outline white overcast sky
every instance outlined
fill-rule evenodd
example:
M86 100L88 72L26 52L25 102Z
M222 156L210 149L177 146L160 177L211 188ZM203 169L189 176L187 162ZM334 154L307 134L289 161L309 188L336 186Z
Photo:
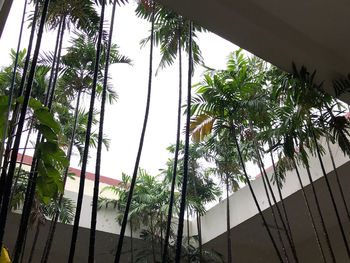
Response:
M121 172L132 174L144 116L148 78L149 46L140 49L139 41L149 34L150 24L136 17L134 13L137 4L131 0L128 5L117 8L113 42L120 46L121 53L130 57L133 61L133 66L121 65L113 65L110 70L111 82L119 96L119 101L113 105L107 105L104 132L111 140L111 150L103 152L101 169L102 175L114 178L121 178ZM177 103L178 85L178 70L177 62L173 66L161 71L153 79L152 93L150 114L140 166L153 175L158 174L158 170L165 167L165 163L171 155L166 151L166 147L175 142L176 134ZM206 66L219 69L226 67L226 59L229 53L237 49L238 47L212 33L199 34L198 40ZM0 42L0 67L10 64L9 54L11 47L16 50L24 0L14 0L12 8ZM43 37L41 50L49 51L54 49L55 33L46 33ZM89 151L91 156L87 170L94 173L95 161L95 148ZM183 80L184 94L187 84L187 56L184 56L183 73ZM154 74L159 62L159 49L154 50ZM21 48L26 48L30 29L26 28ZM192 84L198 83L203 69L197 68ZM72 159L71 166L79 168L77 156ZM106 20L110 17L111 6L108 6ZM89 98L85 96L84 101L86 107L89 103ZM253 175L256 169L251 169ZM66 40L64 47L69 44ZM70 39L67 34L65 40Z

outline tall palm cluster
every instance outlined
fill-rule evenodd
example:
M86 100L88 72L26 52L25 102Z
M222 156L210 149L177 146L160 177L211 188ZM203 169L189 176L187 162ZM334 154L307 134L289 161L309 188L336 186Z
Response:
M12 254L13 262L22 262L28 229L33 213L41 214L42 220L37 220L35 225L36 233L32 251L29 257L31 262L40 226L45 223L47 217L52 220L41 262L48 262L57 222L70 223L81 204L78 199L76 211L72 212L73 202L63 197L65 184L69 173L69 163L74 148L78 150L82 163L86 165L86 149L90 146L99 148L100 153L102 143L108 148L109 140L106 136L91 131L91 125L98 126L103 120L101 111L94 109L86 111L80 104L82 96L88 96L96 93L96 98L101 98L103 108L106 101L112 103L116 101L117 95L108 81L108 66L117 63L132 63L129 58L120 54L116 45L111 42L112 30L107 31L102 28L100 21L104 21L103 12L99 14L98 9L108 4L104 1L32 1L36 8L29 16L31 23L31 34L27 50L11 51L12 64L1 69L0 80L2 102L1 111L1 126L4 132L1 138L1 146L4 151L1 180L1 247L3 243L3 237L9 207L23 207L22 216L15 248ZM57 36L54 51L39 53L44 27L49 31L57 31ZM35 150L30 172L22 172L24 167L23 158L28 148ZM20 139L27 135L20 165L20 169L16 168ZM65 34L71 38L69 46L63 50ZM37 141L32 146L28 144L34 133ZM111 1L114 13L117 4L125 2ZM68 212L70 216L67 220L61 215ZM37 35L35 48L33 39ZM21 23L25 21L25 12ZM87 136L89 143L85 144ZM27 0L24 7L27 8Z
M230 195L246 183L250 190L262 221L280 262L300 262L281 191L287 171L294 170L300 185L322 261L327 262L327 255L336 263L336 258L313 183L309 157L316 156L320 163L344 243L344 247L350 257L349 245L339 213L344 208L350 220L350 215L330 145L337 143L345 155L350 155L349 124L342 102L323 91L323 83L315 83L315 74L302 67L289 74L239 50L229 54L226 70L208 69L203 76L202 82L193 86L191 80L194 69L204 63L196 36L206 30L188 19L149 0L140 0L135 14L151 23L150 35L141 41L141 46L150 45L150 52L147 102L139 146L132 176L123 175L121 184L103 189L115 193L115 199L99 197L99 181L103 144L108 148L109 140L103 133L104 115L107 102L114 103L118 97L109 81L109 65L117 63L132 64L129 58L119 53L118 46L112 43L115 9L128 1L121 0L65 0L37 0L31 2L36 10L30 15L31 33L27 49L11 51L12 64L0 70L0 124L1 164L0 191L0 246L2 251L5 228L10 209L22 208L22 214L13 255L13 262L22 262L29 225L34 226L36 233L29 262L33 261L33 254L40 227L49 218L51 222L41 261L48 262L57 222L69 223L74 220L68 262L74 262L84 193L86 170L91 147L97 147L88 259L89 263L95 262L96 211L112 205L117 211L117 220L121 226L114 262L120 262L126 227L131 229L130 249L130 262L222 262L225 256L228 262L233 262L230 217ZM179 92L178 102L177 133L174 143L168 149L173 156L158 176L152 176L139 167L151 101L154 47L159 47L161 58L157 71L178 62ZM221 188L225 190L226 204L227 256L203 249L201 216L205 215L207 205L221 197ZM258 166L273 220L278 236L273 236L266 217L263 213L245 166L250 160ZM64 190L69 172L69 164L74 148L79 152L81 168L78 196L74 213L72 201L64 198ZM23 157L17 169L17 157L25 130L27 134L22 157L28 147L35 150L29 173L23 169ZM39 52L45 29L57 32L54 50L49 52ZM323 163L325 145L330 154L338 185L330 185ZM188 55L187 104L182 106L183 53ZM300 165L306 168L313 193L313 200L306 196L299 171ZM349 78L333 82L337 96L349 90ZM271 159L274 170L273 179L267 176L264 161L268 155ZM134 246L134 233L151 245L142 248ZM186 106L185 141L181 140L183 106ZM105 12L110 5L112 9L109 29L105 28ZM189 223L195 217L197 235L191 237ZM336 204L334 200L335 187L341 194L343 204ZM88 110L81 106L82 97L91 98ZM309 209L311 201L316 203L317 215ZM27 146L34 133L36 139L32 147ZM314 217L320 217L321 227L316 225ZM68 35L70 39L67 47L63 38ZM96 109L96 100L100 100L101 109ZM98 127L98 133L93 132L93 127ZM277 188L278 198L272 189ZM281 206L275 205L281 199ZM187 234L183 234L186 224Z
M163 256L164 251L164 242L167 220L167 214L169 206L170 187L173 167L173 160L169 160L167 164L167 169L164 169L160 175L154 176L150 175L143 169L139 169L137 180L129 213L128 223L131 233L130 244L128 252L130 262L160 262ZM204 169L198 162L200 150L198 145L194 145L191 150L191 164L190 181L191 185L187 194L187 223L194 216L202 215L206 212L205 204L215 200L220 195L220 191L208 174L203 172ZM122 173L122 181L116 186L108 186L103 189L102 193L106 191L112 192L116 197L112 199L101 196L99 198L99 209L114 208L117 212L117 222L121 224L128 194L130 187L131 177ZM199 231L197 236L186 236L183 240L183 250L182 259L191 262L198 262L202 256L202 262L222 262L222 256L211 250L205 250L201 251L199 244L201 237ZM179 171L174 203L176 208L173 212L173 216L178 216L179 211L178 207L181 187L181 172L180 168L183 161L183 156L181 156L179 162ZM176 247L175 241L176 237L176 224L173 220L171 227L170 235L171 241L168 245L168 253L174 256ZM135 236L151 244L150 246L141 247L139 246L135 248L134 241ZM174 152L174 146L170 146L169 151ZM169 257L169 262L174 262ZM198 231L201 225L197 225ZM189 224L187 228L189 232Z
M261 211L245 168L245 163L250 160L256 163L260 169L265 190L270 206L276 203L276 198L273 193L270 180L275 181L282 204L282 210L277 206L271 209L275 224L280 220L287 236L288 243L283 245L283 239L279 231L279 241L274 240L268 227L267 230L281 262L288 261L292 258L298 263L298 257L289 223L288 216L281 193L281 189L286 171L294 169L299 180L319 248L321 257L325 260L324 249L321 245L319 231L323 232L327 238L327 246L330 254L334 259L334 253L328 238L327 230L323 223L322 230L316 228L309 206L310 201L306 197L298 169L298 164L304 166L308 172L311 185L313 185L310 168L309 156L314 156L319 159L327 185L328 190L343 238L345 247L348 252L348 244L339 215L339 209L348 209L339 177L337 176L337 186L330 186L323 164L322 156L325 152L323 141L327 142L326 146L331 154L330 142L338 144L345 155L349 155L349 133L348 129L349 121L345 116L346 110L341 102L323 91L322 84L315 83L314 79L315 73L310 73L304 66L299 69L294 65L294 74L288 74L268 64L257 58L244 55L241 49L230 54L226 70L209 70L204 76L203 81L196 86L197 91L192 103L192 119L191 126L192 138L196 141L205 141L216 157L218 172L224 174L227 184L232 174L236 176L242 176L250 188L259 211ZM275 174L273 178L267 177L263 160L265 155L271 156ZM335 204L333 194L335 188L341 192L343 197L343 204ZM317 191L313 191L314 195L318 207ZM229 245L228 261L232 262ZM322 218L322 212L318 209L318 216ZM337 170L333 159L333 170ZM267 221L265 217L260 213L263 221ZM277 162L275 166L274 155ZM291 253L287 252L289 246Z

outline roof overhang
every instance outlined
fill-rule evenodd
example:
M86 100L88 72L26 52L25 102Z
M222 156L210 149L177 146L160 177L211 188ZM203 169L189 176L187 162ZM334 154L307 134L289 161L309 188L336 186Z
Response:
M324 88L331 93L333 93L329 83L333 80L350 73L350 21L349 17L350 9L350 2L346 0L310 0L306 1L300 0L288 1L266 0L243 0L239 1L227 0L159 0L159 2L217 34L271 63L287 71L292 72L292 61L299 67L305 65L310 72L317 71L316 77L317 81L324 81ZM350 102L350 99L343 98Z

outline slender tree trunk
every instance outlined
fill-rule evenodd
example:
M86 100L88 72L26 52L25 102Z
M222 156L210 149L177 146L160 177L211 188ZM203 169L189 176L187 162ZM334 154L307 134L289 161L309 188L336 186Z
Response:
M153 262L156 263L156 257L155 248L155 244L154 240L155 234L153 222L153 217L154 216L150 215L150 219L151 233L151 238L152 248Z
M25 228L27 228L30 214L30 211L33 201L36 190L36 181L38 174L38 163L41 155L38 155L33 158L31 170L25 199L23 213L21 219L20 231L18 236L24 236L20 232ZM55 74L55 79L57 79L60 57L62 46L65 27L65 17L62 17L60 23L60 28L57 36L56 45L56 50L58 46L58 51L57 66ZM45 100L45 104L51 111L52 99L53 95L55 91L55 82L54 82L51 89L51 94L52 96L50 100L49 98L50 89L49 85L48 88ZM44 140L43 139L40 133L37 134L37 140L35 145L39 145L39 142ZM22 238L18 238L16 243L16 247L22 246L21 241Z
M193 24L191 20L189 23L189 55L188 76L187 99L187 106L186 125L185 140L184 163L184 167L182 187L179 220L176 246L175 263L180 263L181 258L182 242L183 235L184 215L186 204L187 189L188 173L189 148L190 119L191 107L191 100L192 78L192 74L193 70L192 68L193 64L192 55L192 30Z
M131 220L130 223L130 239L131 255L131 263L134 263L134 253L133 238L133 230Z
M235 143L237 151L239 155L239 159L244 173L244 176L246 180L251 193L257 208L259 212L259 214L262 220L266 230L275 250L277 256L280 262L283 263L283 260L275 241L273 237L270 229L263 214L258 201L255 194L250 182L245 166L238 141L236 135L236 129L232 120L231 119L230 124L231 134Z
M50 253L54 236L59 216L59 210L57 210L55 215L52 221L51 222L48 234L47 241L46 241L41 260L41 263L46 263L48 260ZM79 111L80 101L82 91L83 90L79 89L77 97L77 99L74 116L74 121L72 135L67 153L68 164L70 161L74 144L75 137L77 126L78 115ZM64 189L65 187L69 170L69 164L68 167L64 170L63 187ZM60 194L58 203L60 206L61 202L62 204L63 194Z
M161 210L160 212L160 253L162 259L163 257L163 216Z
M33 258L34 253L38 238L40 231L40 223L38 223L36 227L36 229L34 238L30 253L28 261L28 263L31 263Z
M31 207L34 197L36 190L36 180L38 173L38 162L40 158L39 155L33 157L31 168L29 176L28 183L25 200L24 207ZM64 30L64 18L61 18L60 24L57 36L56 43L55 52L55 56L54 61L56 58L56 53L58 48L60 49L58 53L60 57L60 51L62 47L62 41ZM23 227L27 227L28 223L30 210L23 210L21 221L21 225L23 225ZM53 103L49 100L50 88L50 83L49 83L46 94L45 99L44 105L49 107L51 110L51 103ZM38 133L35 145L39 145L40 141L44 141L43 140L41 133ZM51 93L53 94L55 90L55 85L54 83L51 89ZM53 68L51 72L50 81L51 81L53 75L55 75ZM56 78L58 73L58 66L56 72ZM59 59L57 63L59 65Z
M6 182L4 187L3 200L3 204L1 208L0 221L0 248L3 244L3 238L5 230L8 209L9 207L9 201L17 159L18 150L20 143L23 128L28 104L29 102L33 82L38 58L39 54L42 36L49 2L49 0L45 0L43 4L43 8L42 13L35 50L32 62L25 94L20 117L17 129L16 136L10 162L9 170L7 174ZM21 225L19 230L14 253L14 263L17 263L19 259L19 255L23 245L25 229L26 229L26 224L22 224L22 219L21 221ZM22 216L29 216L29 212L31 207L24 207ZM3 169L2 174L6 177L6 171L7 170Z
M18 169L14 184L13 183L13 188L11 192L10 201L9 203L11 204L15 193L16 191L18 180L20 176L21 169L23 164L24 158L29 141L33 126L33 121L31 121L31 122L27 137L21 159Z
M134 168L131 184L130 185L128 197L124 214L119 237L116 255L114 263L119 263L125 234L126 224L127 224L129 211L134 188L136 183L137 176L143 145L146 130L148 119L150 104L151 95L152 79L153 57L154 33L154 22L155 6L155 2L153 2L152 11L151 22L152 20L151 33L150 50L149 71L148 90L146 106L144 121L140 140L139 147L135 163Z
M260 170L262 177L263 184L266 195L272 215L277 232L279 240L281 244L283 253L287 262L290 262L284 243L282 237L278 224L273 205L272 204L267 186L268 185L275 206L279 213L279 216L287 236L290 245L292 250L293 250L293 243L289 238L288 230L285 224L282 216L279 210L279 208L275 198L274 195L273 191L269 182L269 179L266 173L266 171L259 151L258 144L255 133L251 121L247 121L249 122L250 129L253 135L254 145L258 166ZM298 262L298 261L295 256L295 261Z
M4 162L2 166L0 181L0 204L2 208L3 195L5 190L5 186L7 173L6 174L9 163L9 160L12 147L13 140L16 133L17 121L19 117L20 109L20 104L17 102L13 111L12 122L9 130L10 130L9 134L6 148L4 156ZM27 78L26 78L30 60L33 42L36 26L37 17L39 12L39 1L36 2L34 15L29 41L26 58L23 70L22 77L18 93L17 92L17 97L23 95L24 90L24 86ZM1 155L2 157L2 152Z
M61 17L58 30L57 33L56 41L53 58L52 61L51 70L49 80L45 97L44 105L48 106L48 102L50 98L50 92L52 84L54 77L56 70L55 72L56 67L56 63L60 41L61 31L63 31L63 17Z
M309 180L315 201L319 217L320 218L323 231L323 233L325 237L329 252L331 256L332 260L333 263L337 262L336 261L334 253L330 240L326 226L322 213L317 195L314 184L312 178L311 174L310 169L307 165L306 168L306 169Z
M98 199L99 192L100 172L101 160L102 154L103 132L104 121L106 98L108 77L109 63L111 48L113 32L115 13L116 5L118 0L114 0L111 21L109 34L108 41L107 51L105 65L104 80L103 82L102 97L100 114L99 129L98 138L97 153L95 169L95 173L94 188L92 205L91 220L90 235L89 250L89 254L88 263L94 263L95 257L95 240L97 219Z
M278 236L279 240L281 244L283 253L287 262L289 263L290 261L284 244L277 221L277 219L272 205L268 190L266 184L266 179L260 166L259 166L261 174L262 174L262 179L265 192L269 205L270 209L271 207L271 212L274 222L275 226Z
M232 263L232 253L231 236L230 217L230 211L229 192L229 181L226 175L226 196L227 200L226 212L227 233L227 253L228 263Z
M85 180L86 171L90 141L94 107L96 91L98 76L99 67L102 42L103 29L105 6L105 0L103 0L102 3L100 19L98 38L97 44L96 57L94 67L94 73L91 94L90 103L87 126L82 163L80 180L79 189L77 201L76 212L73 228L68 262L73 263L79 226L81 212L84 192Z
M315 223L310 207L305 191L300 175L300 174L294 159L293 160L293 165L297 175L298 179L302 192L303 197L308 213L312 226L316 239L317 244L320 251L323 262L326 263L326 259L324 253L320 240L315 224Z
M202 263L203 259L203 252L202 239L201 222L200 214L197 211L197 219L196 217L197 223L198 238L199 246L199 262Z
M16 77L18 62L18 60L20 49L22 37L24 23L26 12L27 4L27 0L25 0L21 24L20 31L17 48L13 72L10 89L9 90L9 96L7 108L6 118L3 130L2 140L1 138L0 143L0 166L2 165L3 155L5 142L7 135L8 126L10 110L11 109L12 99L14 91L14 86Z
M281 190L281 186L279 182L276 166L274 160L272 151L270 151L270 153L272 164L273 167L276 184L279 196L281 202L284 215L285 216L286 224L288 228L289 235L292 236L292 234L290 226L289 219L284 201ZM269 146L271 149L272 145L271 142L269 140Z
M186 209L187 211L187 223L186 221L187 225L187 244L189 250L190 244L190 232L189 228L190 230L189 217L189 210L188 205ZM191 259L190 258L190 254L188 250L188 252L187 259L188 263L190 263Z
M333 192L330 186L330 182L329 182L327 174L325 170L324 166L320 152L316 136L314 132L313 128L311 128L312 130L313 139L316 146L316 150L321 167L326 183L329 194L331 199L338 223L338 225L340 229L342 237L347 253L349 260L350 258L350 250L347 239L345 233L343 225L341 221L336 203L334 197Z
M181 29L179 24L178 26L178 44L179 66L179 89L178 102L177 125L177 131L176 140L175 155L174 160L172 177L170 195L169 206L168 211L166 231L165 235L164 248L162 263L167 263L168 258L168 252L169 240L171 228L172 215L173 209L174 197L176 178L177 172L178 158L180 138L181 120L182 93L182 68L181 45Z
M326 140L327 146L330 156L334 172L335 172L336 179L340 194L341 194L342 202L343 202L347 217L350 222L350 214L347 203L345 197L342 185L340 181L340 176L339 178L338 170L336 166L333 154L329 141L329 136L330 135L326 134ZM334 120L335 118L331 110L332 109L327 108L328 111L332 119ZM341 130L341 136L347 141L348 141L346 136ZM321 124L323 129L326 130L326 128L324 122L322 121ZM321 110L319 110L322 119L323 121L323 115ZM350 153L350 148L349 151Z

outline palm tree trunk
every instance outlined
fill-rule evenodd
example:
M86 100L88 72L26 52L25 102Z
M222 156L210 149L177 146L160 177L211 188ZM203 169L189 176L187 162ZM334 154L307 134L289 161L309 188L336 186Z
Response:
M186 221L187 225L187 244L189 250L190 244L190 232L189 228L190 230L189 219L189 208L188 205L186 209L187 211L187 223ZM188 251L187 259L188 263L190 263L191 259L190 258L190 254Z
M232 263L232 253L231 236L230 217L230 211L229 192L229 181L226 175L226 196L227 200L226 209L226 214L227 232L227 253L228 263Z
M333 263L337 262L336 261L334 253L330 240L327 229L325 223L320 206L316 191L312 178L311 174L310 169L307 165L306 168L306 169L309 180L315 201L319 217L320 218L323 231L323 233L325 237L329 252L331 256L332 260Z
M198 234L199 252L199 262L201 263L202 261L202 240L201 227L200 216L198 211L196 211L196 216L197 230ZM197 196L197 190L195 180L195 178L194 177L192 181L193 187L194 195ZM194 170L194 167L191 168Z
M151 30L150 53L149 70L148 91L146 107L144 121L138 150L133 173L132 180L130 185L128 197L122 222L121 229L118 242L117 250L115 259L115 263L119 263L125 234L126 224L127 224L129 211L134 188L135 187L138 170L142 151L145 134L147 125L150 105L152 81L153 56L154 34L154 22L155 6L155 2L153 2L152 11L152 15L151 19L152 23Z
M341 233L342 237L347 253L349 260L350 258L350 249L347 240L344 230L344 228L341 221L334 197L328 178L322 159L319 148L316 136L313 128L311 128L312 130L312 135L314 142L316 146L316 150L321 167L326 183L329 194L333 205L334 211L336 215L338 223Z
M162 263L166 263L168 259L168 250L170 233L171 227L172 215L174 199L175 186L177 170L178 161L179 145L180 141L181 117L182 95L182 67L181 44L181 29L179 24L178 27L178 44L179 66L179 88L178 103L177 126L176 144L175 149L175 154L173 168L171 187L170 194L169 206L168 210L167 223L164 244L164 250L162 259Z
M61 30L62 32L63 30L63 17L61 17L58 30L57 33L56 41L53 58L52 61L51 70L49 80L45 97L44 105L48 106L48 101L50 97L50 92L51 88L55 73L57 56L58 51L60 43Z
M49 96L47 105L50 110L51 110L52 105L54 97L57 79L58 77L60 62L62 49L63 43L63 39L65 31L65 23L66 25L65 19L66 19L64 15L61 19L62 26L60 34L60 41L58 49L56 67L54 74L54 76L51 90L49 91L47 95Z
M300 174L294 159L293 160L293 165L297 175L298 179L302 192L303 197L310 219L313 229L316 239L317 244L319 249L324 263L326 263L326 259L324 253L320 240L317 229L316 228L315 223L310 207L305 191L300 175Z
M160 253L162 259L163 257L163 218L162 211L160 211Z
M283 228L286 234L288 242L292 250L292 252L295 262L299 262L296 254L293 240L291 236L288 232L288 229L290 229L290 227L287 229L278 205L273 191L268 177L266 172L264 164L262 160L258 146L259 145L256 138L255 132L252 125L251 121L247 121L249 122L250 129L253 135L254 145L255 150L258 164L262 178L265 191L274 221L275 225L282 248L284 254L287 262L289 262L289 258L282 238L281 233L279 229L276 216L274 211L274 207L272 205L269 193L267 186L268 186L270 191L273 202L278 212L279 217L282 223Z
M28 263L31 263L32 261L34 252L38 238L40 230L40 223L37 224L37 225L35 234L33 242L30 253L28 261Z
M182 242L183 235L184 215L186 203L187 188L188 174L188 170L189 148L190 116L191 110L191 99L192 77L192 68L193 64L192 57L192 29L193 25L190 20L189 31L189 60L188 71L187 108L186 125L185 140L184 163L184 167L182 187L181 199L179 219L176 247L175 263L180 263L181 258Z
M88 263L94 263L95 259L95 237L96 233L97 213L98 199L99 191L100 171L102 151L103 136L103 132L105 109L108 77L109 63L111 48L113 32L115 13L116 5L118 1L114 0L111 21L109 34L108 41L107 51L105 65L104 79L102 93L102 97L100 114L99 129L98 138L97 153L95 169L95 173L94 188L92 205L91 224L90 231L89 254Z
M155 235L154 227L153 222L153 218L152 220L153 216L151 214L150 217L150 221L151 233L151 237L152 251L153 259L153 263L156 263L156 259L155 246L155 241L154 243L155 237L154 239Z
M47 241L44 248L41 260L41 263L46 263L48 260L51 249L52 244L59 216L59 210L57 210L54 218L51 222L48 234ZM79 111L80 101L82 90L83 89L79 89L77 97L77 99L74 116L74 121L72 135L67 153L68 164L70 162L73 148L77 126L78 115ZM65 187L69 170L69 164L68 166L64 171L63 186L63 190ZM62 204L63 194L60 194L58 203L60 206L61 202Z
M1 208L0 219L0 248L3 244L3 238L5 230L8 209L9 207L9 201L17 159L18 150L20 142L26 114L31 92L37 62L39 54L42 36L47 12L49 3L49 0L44 0L39 30L38 32L36 46L34 54L32 61L25 94L17 129L16 136L13 149L12 151L10 164L5 183L3 197L3 204ZM26 220L29 215L30 210L31 206L27 206L29 207L24 207L22 217L25 221L21 223L16 243L16 247L14 253L14 262L17 263L19 259L19 255L23 244L25 230L27 225L23 224ZM6 171L7 170L3 169L2 174L6 177Z
M0 181L0 204L2 205L3 194L5 189L7 170L9 163L10 154L11 152L13 139L15 138L17 122L20 108L20 104L17 102L13 111L13 113L8 140L4 156L4 162L2 166ZM26 80L27 73L30 61L31 52L35 33L37 17L39 12L39 1L36 2L32 26L28 45L26 58L23 70L22 77L19 89L17 96L18 97L23 95L24 87ZM2 157L2 151L1 154Z
M28 180L28 184L24 206L23 212L21 220L21 225L22 229L27 228L29 217L30 211L33 201L36 190L36 181L38 173L38 163L40 156L36 156L33 158L32 165L30 175ZM55 74L55 78L57 78L59 61L61 52L65 27L65 17L63 17L60 22L60 26L59 31L57 35L56 45L56 49L59 48L57 62L57 66ZM55 89L55 82L54 82L51 89L51 95L52 93L51 101L48 97L50 92L50 88L48 85L48 88L45 101L45 105L50 109L52 104L52 99ZM39 145L39 142L44 140L43 139L40 133L38 133L36 143L35 145ZM21 242L18 244L21 245ZM59 45L58 43L59 40Z
M333 169L335 173L337 184L341 195L342 201L344 205L349 222L350 220L350 215L347 203L346 202L344 193L342 185L340 181L340 180L337 168L335 164L335 162L332 150L331 149L329 141L329 137L327 135L326 137L326 141L328 149L330 155L333 168Z
M272 149L270 152L270 155L274 172L274 175L279 196L282 206L283 211L288 229L289 234L292 235L291 232L289 220L286 208L282 194L281 190L281 186L279 182L278 177L276 166L274 161ZM272 145L272 144L269 140L269 146L271 149Z
M29 141L33 126L33 121L31 121L31 122L27 137L21 159L18 169L14 184L13 185L13 189L12 189L9 203L11 204L15 193L16 191L18 180L20 176L20 174L24 159L26 151Z
M201 222L200 214L197 211L197 226L198 234L199 250L199 262L201 263L203 260L203 250L202 239Z
M134 254L133 239L133 232L132 223L130 220L130 239L131 255L131 263L135 262L134 261Z
M326 134L326 141L328 150L330 155L333 168L333 169L335 173L337 183L341 196L347 216L347 217L350 222L350 214L347 203L346 202L344 193L342 185L340 181L340 177L339 176L337 167L336 167L334 158L333 153L330 146L329 139L330 135ZM321 124L323 129L326 130L326 128L323 119L323 115L321 110L318 111L320 111L320 115L322 120ZM335 118L331 110L332 109L327 108L327 110L333 120ZM341 133L341 135L346 141L347 139L347 138L344 133Z
M103 28L104 18L105 4L105 0L102 1L100 22L99 29L97 45L96 56L94 68L94 73L92 86L90 103L87 126L82 164L81 172L79 189L77 201L76 212L73 228L68 262L73 263L77 238L82 205L84 191L86 170L88 158L89 147L91 134L91 130L93 118L94 105L97 83L99 67L100 58L102 42Z
M39 157L34 155L33 159L30 173L28 186L25 203L26 203L28 198L28 203L33 198L35 193L36 181L38 167L38 163ZM58 56L59 58L62 47L63 40L64 26L65 22L63 17L61 19L59 28L56 40L56 44L55 51L54 60L56 60L56 56L57 50L59 47ZM48 87L47 88L44 105L51 109L52 102L53 101L49 99L50 93L54 95L55 87L55 82L53 85L50 92L50 85L53 77L54 75L56 79L57 78L58 72L58 67L57 65L56 75L54 70L52 69ZM35 145L39 145L40 141L43 141L42 137L40 133L38 133ZM59 63L59 59L58 57L57 64L58 65ZM25 220L24 223L26 224ZM54 62L53 65L54 67ZM28 194L31 193L30 195Z
M283 253L287 262L290 262L286 249L284 244L280 230L278 225L277 220L271 201L268 190L266 184L266 179L260 166L259 164L260 172L262 175L262 179L265 192L269 205L269 206L271 209L271 213L274 221L275 227L277 231L278 237L282 247Z
M5 123L3 129L3 133L2 138L0 141L0 146L1 144L0 151L0 165L1 167L3 156L4 148L8 127L9 117L13 94L14 92L14 87L17 70L19 53L21 44L23 29L25 17L27 5L27 0L25 0L21 24L19 37L18 42L16 55L15 59L13 72L10 89L9 90L9 96L7 108L6 118Z
M275 241L273 237L270 229L263 214L253 189L250 182L245 166L238 141L236 135L236 129L234 125L232 120L231 119L230 124L231 134L236 146L237 151L239 155L240 162L244 173L244 176L246 180L251 193L257 208L259 212L259 214L268 233L268 235L272 243L275 250L277 256L280 262L283 263L283 260Z

